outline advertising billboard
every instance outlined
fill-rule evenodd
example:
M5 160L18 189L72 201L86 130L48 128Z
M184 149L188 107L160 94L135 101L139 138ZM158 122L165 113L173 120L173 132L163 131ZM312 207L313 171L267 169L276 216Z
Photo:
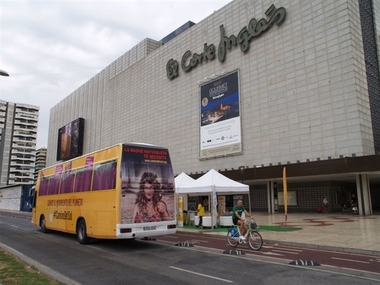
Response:
M83 147L84 125L84 118L78 118L73 121L60 128L58 131L57 156L57 161L63 161L71 159L83 155Z
M167 149L153 146L142 146L130 144L123 145L121 172L121 223L127 224L132 223L145 223L171 221L175 220L174 189L174 175L169 153Z
M240 153L242 152L241 125L239 84L238 71L234 72L207 83L201 86L200 119L200 159L205 159Z

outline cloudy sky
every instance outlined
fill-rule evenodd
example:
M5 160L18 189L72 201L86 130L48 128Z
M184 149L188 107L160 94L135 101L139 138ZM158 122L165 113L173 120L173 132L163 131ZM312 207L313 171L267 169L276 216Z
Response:
M197 23L233 0L104 0L100 1L92 0L0 0L0 69L10 73L9 77L0 76L0 99L11 102L31 104L40 107L39 125L37 143L37 148L47 146L48 125L50 109L92 77L145 38L160 40L189 20Z

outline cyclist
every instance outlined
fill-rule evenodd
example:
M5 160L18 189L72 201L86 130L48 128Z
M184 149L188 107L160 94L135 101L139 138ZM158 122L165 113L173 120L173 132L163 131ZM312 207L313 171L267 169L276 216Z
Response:
M243 217L242 219L242 215L244 212L246 216L252 217L245 209L243 205L243 201L242 200L238 200L237 205L233 207L233 214L232 216L234 225L238 225L240 230L240 238L241 240L245 240L245 237L244 237L247 231L248 230L246 226Z

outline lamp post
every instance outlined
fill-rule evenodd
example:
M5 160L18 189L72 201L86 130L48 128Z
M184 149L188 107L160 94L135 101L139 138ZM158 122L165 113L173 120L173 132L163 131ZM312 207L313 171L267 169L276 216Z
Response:
M241 183L244 184L244 172L245 166L239 166L239 168L241 175ZM251 203L250 192L248 192L248 197L249 211L251 214Z
M0 69L0 75L3 76L9 76L9 74L5 71Z

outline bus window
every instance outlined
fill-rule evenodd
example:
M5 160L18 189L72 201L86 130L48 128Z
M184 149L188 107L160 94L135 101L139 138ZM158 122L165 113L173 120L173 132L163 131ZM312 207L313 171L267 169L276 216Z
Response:
M92 168L84 168L80 169L77 169L76 172L74 186L74 192L81 192L90 191L91 183L92 172Z
M48 189L49 179L41 175L40 188L39 192L38 192L40 197L41 196L48 195Z
M50 195L57 194L59 193L60 179L60 175L57 175L50 177L49 190L50 191L48 191Z
M117 165L116 161L109 161L111 162L100 163L102 164L95 165L93 179L92 190L97 190L114 189L116 185L116 171Z

